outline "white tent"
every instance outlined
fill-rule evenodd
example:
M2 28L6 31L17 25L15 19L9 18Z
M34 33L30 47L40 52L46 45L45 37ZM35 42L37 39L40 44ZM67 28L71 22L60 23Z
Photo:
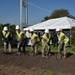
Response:
M27 29L34 28L32 29L37 30L52 29L58 28L65 29L69 29L73 27L75 27L75 19L73 19L66 17L62 17L60 18L52 19L39 23L29 27L27 27ZM25 31L26 29L26 28L24 28Z

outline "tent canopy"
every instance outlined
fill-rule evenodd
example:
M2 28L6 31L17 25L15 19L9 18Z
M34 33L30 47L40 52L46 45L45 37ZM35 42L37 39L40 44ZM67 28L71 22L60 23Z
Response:
M75 19L72 19L68 17L60 17L62 18L50 19L48 20L34 25L33 26L29 26L29 27L22 29L24 30L32 28L35 30L38 30L51 29L59 28L64 29L69 29L73 27L75 27Z

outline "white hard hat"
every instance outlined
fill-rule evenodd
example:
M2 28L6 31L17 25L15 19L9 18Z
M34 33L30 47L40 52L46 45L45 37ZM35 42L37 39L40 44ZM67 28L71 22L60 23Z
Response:
M5 26L4 29L6 31L9 29Z
M60 31L61 29L60 28L56 28L56 31Z
M49 33L49 29L45 29L45 33Z
M35 30L32 28L31 27L30 32L33 32Z
M22 30L26 31L27 30L31 30L29 28L25 28Z
M20 29L19 25L17 25L15 29Z

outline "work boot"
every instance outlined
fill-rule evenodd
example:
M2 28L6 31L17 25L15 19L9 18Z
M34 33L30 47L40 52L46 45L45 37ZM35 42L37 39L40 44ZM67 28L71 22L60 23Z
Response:
M37 54L37 52L34 52L35 57Z
M17 55L20 55L22 53L18 52L17 51Z
M45 57L43 53L42 56L43 57Z
M34 56L34 53L32 52L30 52L30 56Z
M65 56L64 54L63 59L66 59L66 55Z
M38 53L34 53L35 57L37 54Z
M50 56L51 56L51 53L47 54Z
M62 54L58 52L57 56L55 57L59 60L62 59Z

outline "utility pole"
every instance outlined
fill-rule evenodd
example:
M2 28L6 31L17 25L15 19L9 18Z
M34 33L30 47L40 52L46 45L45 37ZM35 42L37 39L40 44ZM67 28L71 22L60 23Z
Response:
M28 25L28 0L26 0L26 25Z
M20 0L20 27L21 31L23 28L24 27L28 25L28 0ZM23 15L24 17L23 12L23 6L25 10L26 15L25 13L25 23L23 25Z
M20 0L20 28L22 31L22 4L23 4L22 0Z

